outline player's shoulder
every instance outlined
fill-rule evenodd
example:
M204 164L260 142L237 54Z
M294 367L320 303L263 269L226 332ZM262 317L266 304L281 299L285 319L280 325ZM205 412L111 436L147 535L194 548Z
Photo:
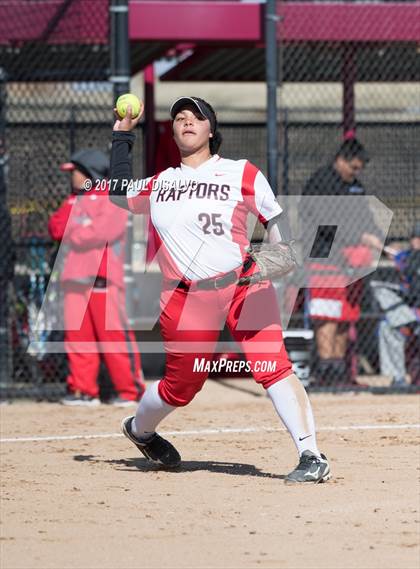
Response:
M228 170L233 171L238 170L243 170L244 166L247 161L243 159L237 160L223 157L218 155L214 155L213 164L214 169Z
M228 170L236 172L242 175L246 175L247 173L255 177L257 174L261 174L261 170L257 166L247 159L236 159L238 160L230 159L220 158L214 163L214 167L216 168Z
M258 171L259 171L259 167L254 164L254 163L247 159L240 159L235 161L236 163L240 164L240 166L254 169Z
M235 176L236 179L242 180L242 183L249 184L253 186L259 185L265 186L267 182L260 169L253 163L246 159L240 159L236 160L230 159L226 159L219 157L214 163L213 167L215 175L229 174Z

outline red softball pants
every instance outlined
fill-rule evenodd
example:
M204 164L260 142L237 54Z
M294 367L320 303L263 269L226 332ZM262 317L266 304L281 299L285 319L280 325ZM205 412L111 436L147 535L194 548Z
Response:
M72 285L66 284L64 302L65 330L65 343L69 365L68 386L71 392L77 391L94 397L98 396L99 389L97 379L102 355L118 395L124 399L137 400L144 387L141 377L141 367L140 355L137 349L134 333L129 329L125 309L125 300L123 291L110 283L106 288L96 289L81 285Z
M208 369L198 371L195 362L203 358L211 361L221 331L226 323L234 339L241 347L250 366L254 379L266 388L293 373L291 364L284 345L280 317L276 295L271 283L266 282L255 285L239 287L234 284L220 290L198 290L192 282L189 291L178 288L174 290L163 290L161 297L161 331L164 341L166 356L166 365L165 374L159 385L159 393L163 400L173 406L186 406L201 389L209 373ZM262 362L271 362L270 366L261 365ZM256 371L268 367L269 371Z

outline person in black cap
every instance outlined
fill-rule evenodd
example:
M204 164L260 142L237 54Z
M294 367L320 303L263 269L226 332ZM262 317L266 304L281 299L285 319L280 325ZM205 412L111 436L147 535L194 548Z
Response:
M375 298L384 312L384 317L379 326L379 350L381 374L391 378L391 387L402 388L407 387L406 372L411 376L411 385L420 386L420 219L414 224L410 237L410 248L398 251L396 245L390 244L386 249L387 253L394 261L400 276L401 281L400 290L396 290L393 284L373 282L372 287Z
M67 379L68 393L61 403L70 406L95 406L99 404L99 388L97 380L99 371L100 357L102 353L117 394L112 403L118 406L127 406L136 402L145 390L140 364L140 359L133 332L129 330L125 309L124 262L127 213L112 206L108 198L107 180L109 169L109 160L101 151L94 149L76 151L68 162L61 165L61 170L71 172L71 194L49 220L49 233L53 238L62 242L60 251L66 249L62 273L60 278L64 291L65 342L69 364L69 373ZM122 351L114 350L105 344L127 346Z
M250 244L247 229L248 213L252 213L266 226L270 243L281 247L281 235L278 223L282 210L262 172L247 160L231 160L221 157L218 153L222 140L215 112L209 103L198 97L181 97L175 101L170 110L173 121L173 137L182 157L178 168L169 168L147 180L132 181L131 155L135 137L132 131L140 118L132 119L130 109L125 119L115 121L112 144L110 197L113 203L137 213L150 211L155 240L159 245L158 257L163 279L160 324L166 352L166 366L163 378L148 388L138 407L136 415L122 420L122 432L152 462L171 468L179 466L181 458L174 446L155 432L157 425L172 411L188 404L201 389L209 374L220 331L226 323L235 341L241 346L254 379L265 389L277 413L289 430L299 454L299 465L285 477L287 483L319 483L330 479L330 467L327 459L318 449L312 409L303 385L294 373L284 345L277 299L272 283L268 280L250 284L249 278L257 269L248 249Z
M91 149L82 149L73 153L69 161L60 165L60 171L69 172L72 174L72 193L79 193L85 189L83 185L86 179L92 180L102 180L107 178L109 171L109 159L101 150L89 148Z

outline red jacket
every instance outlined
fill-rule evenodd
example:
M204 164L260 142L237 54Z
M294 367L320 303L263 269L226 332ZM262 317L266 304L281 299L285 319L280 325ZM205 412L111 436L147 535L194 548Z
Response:
M50 218L48 226L49 233L53 239L61 241L60 253L65 246L65 257L61 280L63 282L93 283L97 276L105 278L120 287L124 288L124 273L125 237L128 212L111 204L107 192L100 191L78 196L72 195L67 198L62 205Z

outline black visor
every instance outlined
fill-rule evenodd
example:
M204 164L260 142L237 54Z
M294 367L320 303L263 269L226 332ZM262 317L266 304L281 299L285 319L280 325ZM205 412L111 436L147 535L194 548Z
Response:
M214 113L210 107L208 106L206 102L202 100L198 100L194 97L181 97L175 101L172 105L170 109L170 114L173 120L178 112L184 108L189 105L195 106L199 113L205 118L209 120L211 128L211 131L214 135L216 124L216 118Z

